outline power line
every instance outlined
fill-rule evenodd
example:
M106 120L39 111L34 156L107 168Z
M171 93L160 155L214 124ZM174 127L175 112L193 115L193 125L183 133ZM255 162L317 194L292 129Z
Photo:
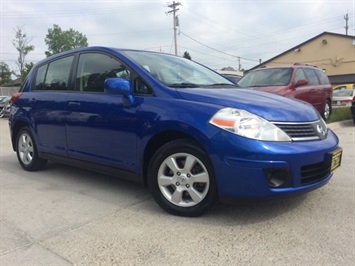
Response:
M192 19L198 21L199 24L205 24L206 22L210 25L209 26L215 27L217 26L223 29L239 34L249 37L255 37L255 36L242 32L236 30L230 27L227 27L214 20L213 20L209 17L203 15L197 12L191 12L191 9L187 11L189 12L183 15L186 15ZM190 13L192 14L189 14Z
M230 54L224 52L212 47L205 44L186 34L180 30L180 34L181 34L190 39L196 42L205 47L215 51L229 56L234 57L239 59L239 58L244 60L256 62L259 62L259 60L245 58L243 57Z
M179 45L179 47L186 49L188 51L192 51L192 52L204 55L207 55L209 57L217 58L221 60L233 62L235 63L235 59L232 59L219 56L214 55L210 53L205 53L198 50L191 49L191 48Z
M232 40L228 41L228 43L227 47L253 41L254 45L252 46L256 47L265 45L267 43L274 43L275 41L273 36L278 37L282 35L282 40L284 41L289 39L284 36L286 36L292 33L293 36L292 39L296 39L301 36L300 35L300 34L295 35L295 34L291 32L303 31L302 32L306 29L310 29L312 27L316 27L318 28L314 31L318 32L310 35L315 35L319 34L319 26L323 24L326 24L341 20L342 18L338 16L339 17L334 17L330 19L324 20L321 22L313 23L305 25L299 26L293 28L289 28L275 31L261 34L262 35L258 35L251 37L239 38L236 40ZM256 43L255 45L254 41L259 40L257 41L262 40L266 38L269 41L260 44ZM305 35L304 33L303 36L309 36L310 34Z

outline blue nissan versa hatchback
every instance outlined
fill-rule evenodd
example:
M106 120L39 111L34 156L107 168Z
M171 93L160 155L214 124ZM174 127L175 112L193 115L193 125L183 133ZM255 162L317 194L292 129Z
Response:
M38 63L29 74L18 93L13 96L9 121L12 143L20 164L27 172L42 169L48 160L55 160L137 181L148 186L156 202L169 213L184 216L198 216L210 209L219 200L230 198L272 198L305 192L321 187L329 181L334 170L340 165L342 150L338 145L338 138L326 125L316 110L309 104L268 93L238 88L226 79L208 68L184 58L154 52L98 47L77 49L52 56Z

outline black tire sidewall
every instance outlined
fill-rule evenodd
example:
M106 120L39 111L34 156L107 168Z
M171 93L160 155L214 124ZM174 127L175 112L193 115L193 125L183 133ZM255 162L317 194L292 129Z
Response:
M180 216L195 217L203 214L215 205L218 199L217 194L217 186L212 165L206 153L193 142L189 140L185 140L174 140L164 145L156 151L150 163L148 171L148 185L153 197L160 207L169 213ZM180 207L171 203L164 197L159 188L157 176L158 171L163 161L171 155L177 153L188 153L198 158L203 163L207 170L210 178L209 190L205 198L197 205L190 207Z

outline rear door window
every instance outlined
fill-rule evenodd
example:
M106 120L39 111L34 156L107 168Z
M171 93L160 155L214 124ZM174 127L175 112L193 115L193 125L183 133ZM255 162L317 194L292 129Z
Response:
M295 76L294 84L295 84L300 80L302 80L307 79L302 69L297 69Z
M314 70L312 69L305 68L303 69L308 80L308 85L319 85L318 77L317 76Z

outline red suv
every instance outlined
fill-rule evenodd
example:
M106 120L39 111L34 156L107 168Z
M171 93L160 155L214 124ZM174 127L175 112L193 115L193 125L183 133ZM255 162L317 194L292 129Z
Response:
M321 69L312 66L299 64L297 63L291 66L271 67L264 67L250 71L238 82L238 85L242 87L250 87L254 89L279 94L288 97L305 101L313 105L323 117L325 119L329 118L332 110L331 106L332 98L332 88L328 78Z

